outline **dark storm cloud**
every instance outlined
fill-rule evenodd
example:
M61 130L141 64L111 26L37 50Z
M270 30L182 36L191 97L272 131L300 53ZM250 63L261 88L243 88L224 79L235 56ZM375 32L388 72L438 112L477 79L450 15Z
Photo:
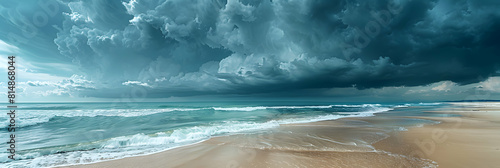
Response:
M91 80L110 91L97 90L89 95L100 97L119 96L121 91L135 87L141 87L149 92L148 96L155 97L178 95L221 94L243 94L341 87L374 88L394 86L417 86L447 80L460 84L475 83L495 74L500 68L500 2L495 0L486 1L446 0L425 1L411 0L348 1L340 0L311 1L299 0L254 1L248 0L209 1L181 0L133 0L124 2L92 0L88 1L61 1L62 5L68 8L62 19L62 28L53 39L60 53L74 59Z

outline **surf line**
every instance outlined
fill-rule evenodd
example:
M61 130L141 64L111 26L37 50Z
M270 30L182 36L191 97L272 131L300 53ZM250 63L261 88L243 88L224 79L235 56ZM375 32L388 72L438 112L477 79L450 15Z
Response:
M9 141L7 142L8 146L7 150L10 154L8 156L9 159L15 160L15 147L16 149L15 142L15 122L16 124L15 116L17 105L15 105L15 94L16 96L15 87L16 86L15 79L16 76L15 71L15 56L9 56L8 59L9 59L8 64L9 65L7 70L8 76L8 96L9 104L11 104L6 107L10 111L6 114L8 115L10 119L9 124L7 130L10 132Z

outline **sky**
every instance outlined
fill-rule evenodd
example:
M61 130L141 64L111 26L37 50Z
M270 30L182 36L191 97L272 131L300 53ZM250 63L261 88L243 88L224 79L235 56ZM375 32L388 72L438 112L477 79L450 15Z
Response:
M355 0L171 0L28 0L24 1L0 1L0 73L7 74L7 56L15 54L17 70L17 102L113 101L181 101L280 100L353 102L420 102L457 100L500 99L500 9L500 0L379 0L373 1ZM0 93L6 95L6 80L2 80Z

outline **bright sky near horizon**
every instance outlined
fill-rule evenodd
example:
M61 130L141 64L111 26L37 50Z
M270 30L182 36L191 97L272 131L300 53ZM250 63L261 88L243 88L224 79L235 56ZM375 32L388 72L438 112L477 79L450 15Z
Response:
M7 74L7 56L16 54L18 102L83 101L171 101L222 100L316 100L339 101L422 101L480 99L500 99L500 0L446 0L424 1L397 0L359 1L274 0L270 1L232 0L131 0L113 1L91 0L29 0L25 1L0 1L0 73ZM0 93L7 94L6 74L0 82Z

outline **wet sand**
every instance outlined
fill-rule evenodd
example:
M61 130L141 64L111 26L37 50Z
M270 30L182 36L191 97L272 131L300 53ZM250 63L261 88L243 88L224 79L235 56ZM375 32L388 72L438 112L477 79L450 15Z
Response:
M497 108L482 106L489 103L457 103L457 105L465 105L467 106L450 109L443 109L439 111L430 111L434 112L454 114L459 114L463 117L431 118L419 117L421 118L441 121L442 123L435 125L429 125L419 128L413 128L406 132L400 132L398 136L392 136L374 145L377 148L387 151L406 155L432 159L438 163L439 167L450 168L474 167L489 168L498 167L500 164L500 103L492 103L498 105Z
M385 126L383 123L397 122L404 119L387 116L383 117L379 116L360 118L345 118L337 120L311 123L283 125L273 130L255 134L246 134L218 137L196 144L177 148L154 154L127 158L84 165L68 166L72 167L96 167L100 168L129 167L215 167L219 168L268 167L323 167L327 168L338 167L437 167L494 167L500 165L500 108L494 107L483 108L484 103L477 106L472 106L443 109L434 112L464 115L460 117L412 117L418 119L427 119L441 122L440 124L428 125L421 127L410 128L406 131L401 131L396 127Z

